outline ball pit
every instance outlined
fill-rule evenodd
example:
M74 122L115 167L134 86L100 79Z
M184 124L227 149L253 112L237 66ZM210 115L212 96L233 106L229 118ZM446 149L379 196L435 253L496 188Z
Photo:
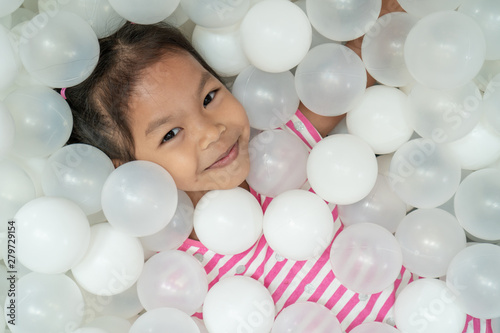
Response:
M17 0L0 3L0 257L4 258L0 268L0 333L135 333L334 332L371 333L424 332L498 332L500 328L500 230L498 226L500 201L500 146L499 69L500 7L495 0L397 0L406 13L380 0L182 0L141 2L137 0ZM130 161L115 169L110 158L96 147L66 143L74 121L67 101L51 88L70 88L85 80L96 66L99 53L98 38L107 37L130 20L138 25L166 21L180 28L211 67L218 72L247 111L251 126L249 192L241 188L208 191L195 206L186 192L177 189L173 178L163 168L148 161ZM315 116L346 116L324 139L295 113L300 101ZM366 88L368 72L379 84Z

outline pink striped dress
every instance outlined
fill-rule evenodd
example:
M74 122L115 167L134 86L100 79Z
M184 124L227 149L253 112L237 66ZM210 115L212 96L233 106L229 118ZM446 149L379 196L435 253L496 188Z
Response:
M392 286L379 293L367 296L356 293L346 288L336 279L329 262L331 243L318 259L303 261L288 260L275 253L266 242L265 237L261 237L254 246L241 254L233 255L221 255L209 250L198 241L187 239L178 249L192 255L201 262L208 276L210 288L224 276L242 275L250 277L262 283L270 292L276 306L277 313L293 303L307 301L320 303L335 313L344 331L348 332L361 323L376 321L394 325L393 308L396 294L417 277L413 275L403 267L399 276ZM298 109L291 120L281 128L296 135L305 143L309 150L322 139L319 133ZM492 333L490 321L468 317L463 332L486 333ZM335 236L342 231L343 227L338 215L337 208L334 204L329 204L334 219L335 231ZM258 194L251 188L251 192L261 204L264 212L272 199ZM301 189L313 191L307 181ZM194 316L202 319L202 313L198 312Z

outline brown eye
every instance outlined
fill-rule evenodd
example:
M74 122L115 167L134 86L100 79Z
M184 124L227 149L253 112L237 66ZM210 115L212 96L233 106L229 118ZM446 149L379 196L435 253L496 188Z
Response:
M174 138L180 130L180 128L174 128L167 133L162 140L162 143L164 143Z
M215 92L217 91L213 91L206 95L206 96L203 102L203 106L205 107L214 99L215 95Z

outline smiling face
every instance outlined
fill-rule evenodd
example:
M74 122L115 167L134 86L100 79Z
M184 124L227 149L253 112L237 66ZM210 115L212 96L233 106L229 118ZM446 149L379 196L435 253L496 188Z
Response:
M198 192L216 189L227 189L236 187L244 181L249 171L248 145L250 130L248 119L242 106L223 84L202 67L192 56L185 52L179 52L165 57L159 62L144 72L131 99L129 121L135 146L135 156L137 160L147 160L161 165L172 175L178 188L187 192Z

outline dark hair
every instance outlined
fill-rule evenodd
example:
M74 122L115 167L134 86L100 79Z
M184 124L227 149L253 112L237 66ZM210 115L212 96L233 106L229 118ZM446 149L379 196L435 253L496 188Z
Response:
M115 33L108 37L100 39L100 53L98 63L90 76L80 84L66 89L67 101L72 110L74 123L72 133L68 143L84 143L97 147L105 153L112 159L117 159L124 162L134 160L134 144L128 119L128 103L132 93L144 69L155 64L168 54L186 52L194 57L202 66L219 80L219 76L215 72L203 59L181 32L176 28L164 23L149 25L142 25L128 22Z

